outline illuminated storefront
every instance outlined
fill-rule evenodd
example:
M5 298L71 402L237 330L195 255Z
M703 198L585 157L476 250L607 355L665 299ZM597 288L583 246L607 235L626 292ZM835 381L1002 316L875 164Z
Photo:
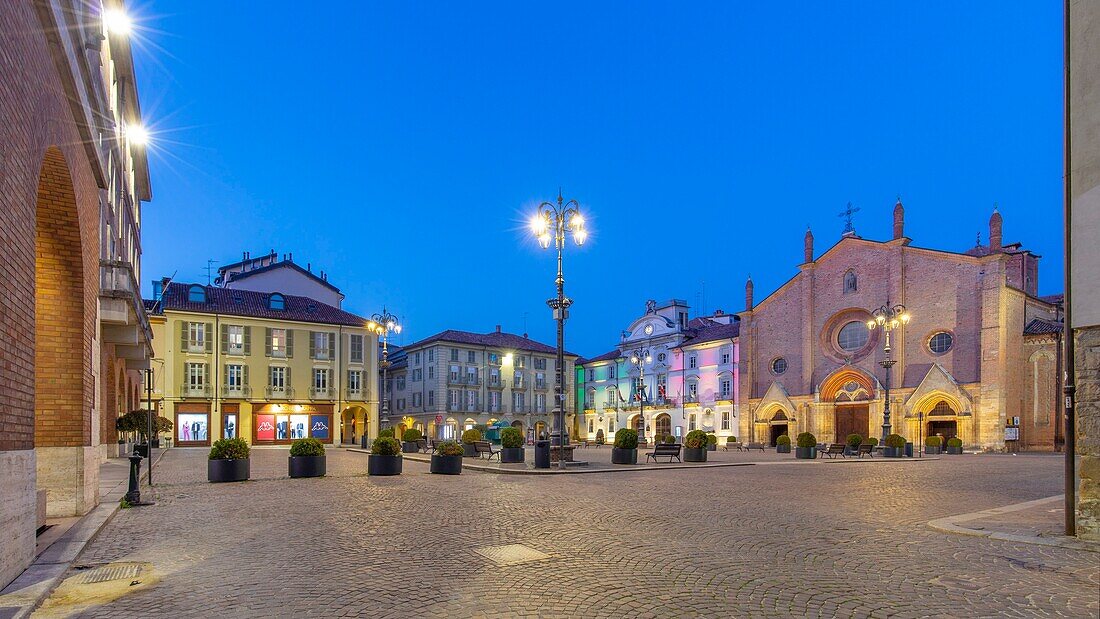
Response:
M175 411L174 428L176 445L183 447L194 446L210 446L210 441L209 427L210 419L209 403L181 403L175 404Z
M325 443L331 443L333 439L333 406L264 404L254 406L253 419L253 444L289 444L299 438L314 438Z

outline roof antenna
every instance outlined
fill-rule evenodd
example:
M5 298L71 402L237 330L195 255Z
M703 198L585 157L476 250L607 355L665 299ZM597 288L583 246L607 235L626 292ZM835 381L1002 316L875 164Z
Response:
M207 274L207 286L211 286L211 277L213 269L212 265L220 261L212 259L208 259L206 266L204 269Z
M528 332L528 326L527 322L528 316L528 312L524 312L523 315L523 323L524 325L523 330L524 336L526 339Z

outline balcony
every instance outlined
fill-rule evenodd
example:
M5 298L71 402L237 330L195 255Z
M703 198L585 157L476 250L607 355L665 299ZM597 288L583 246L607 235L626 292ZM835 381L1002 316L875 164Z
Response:
M210 385L194 385L182 384L179 389L179 396L185 398L208 398L212 397L212 390Z
M464 385L465 383L463 378L461 375L449 374L448 377L448 382L447 380L448 385Z
M490 378L488 382L488 388L493 389L502 389L504 386L503 381L498 377L494 378Z
M360 401L365 401L367 394L363 389L355 389L349 388L345 390L345 399L349 400ZM387 390L388 393L392 390Z
M294 389L289 387L282 387L280 388L269 386L265 388L265 396L270 399L289 399L294 397Z
M545 381L540 381L536 380L534 386L535 390L544 391L548 389L548 383Z
M527 390L527 383L522 380L514 380L512 386L512 390Z
M603 408L606 410L615 410L617 406L617 403L613 401L608 401L604 403L603 404Z
M522 405L512 406L513 413L518 414L523 414L532 412L532 408L530 406Z
M99 285L101 334L103 343L114 344L117 356L127 360L127 369L148 369L152 350L152 333L132 265L126 261L100 260L100 278Z
M466 411L468 412L479 411L481 407L479 402L472 403L468 403L466 406Z
M322 388L314 387L310 387L309 392L309 398L313 400L330 400L334 399L334 389L327 387Z
M250 386L244 385L231 386L227 385L222 387L222 396L228 398L246 399L251 397L252 391Z
M472 386L480 386L481 382L479 378L476 376L467 375L465 382L465 385Z

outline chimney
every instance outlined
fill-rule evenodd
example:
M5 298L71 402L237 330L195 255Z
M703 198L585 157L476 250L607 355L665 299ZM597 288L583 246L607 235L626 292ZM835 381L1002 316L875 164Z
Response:
M499 324L498 323L495 327L495 332L497 333L501 333L502 331L501 325Z
M808 263L813 262L814 251L813 248L813 243L814 239L811 231L808 226L804 239L804 263Z
M307 262L307 272L311 272L311 263Z
M994 209L989 221L989 246L990 252L1000 252L1002 247L1002 226L1003 220L995 203Z
M720 316L724 315L724 311L720 308L715 310L715 316Z
M894 208L893 215L893 238L896 240L904 237L904 208L899 196Z
M747 280L745 287L746 311L750 311L754 308L753 295L753 283L750 275Z

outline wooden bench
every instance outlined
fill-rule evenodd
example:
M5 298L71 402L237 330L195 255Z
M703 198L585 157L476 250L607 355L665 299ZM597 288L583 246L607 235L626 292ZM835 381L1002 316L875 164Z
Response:
M724 450L728 451L732 449L735 449L739 451L743 451L744 450L742 442L727 442L724 447Z
M653 451L646 454L647 460L653 459L656 463L658 457L667 457L670 464L674 457L677 461L681 461L680 455L681 445L677 444L656 444Z
M838 455L842 457L846 457L845 452L846 444L832 443L834 444L829 444L825 450L818 450L822 457L829 457L833 459Z
M743 448L744 451L747 451L755 449L759 450L764 453L765 447L763 443L759 442L751 442L744 445Z
M863 455L867 455L873 458L873 451L875 446L871 444L867 443L859 444L856 456L861 459Z
M487 441L478 441L474 443L475 451L479 458L483 454L487 454L487 459L490 460L495 456L499 456L500 450L494 450L491 442Z
M415 441L417 446L417 450L420 452L427 453L429 449L428 440L427 438L422 438Z

